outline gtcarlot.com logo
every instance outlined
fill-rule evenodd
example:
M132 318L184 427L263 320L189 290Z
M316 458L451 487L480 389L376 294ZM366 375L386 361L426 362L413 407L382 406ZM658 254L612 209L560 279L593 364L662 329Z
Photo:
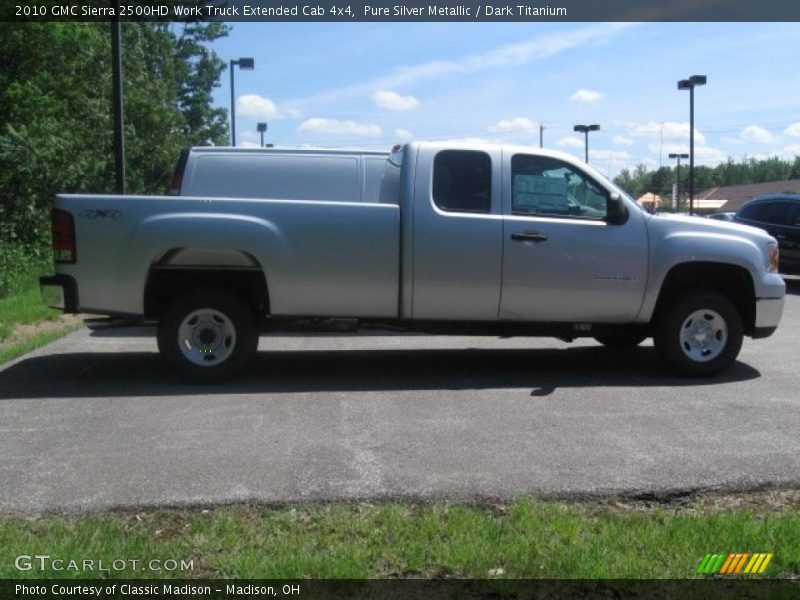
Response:
M73 559L54 557L50 555L18 555L14 562L15 568L20 571L63 571L94 572L146 571L163 572L186 571L192 571L194 567L193 560L157 559L115 559L109 560L90 558Z
M698 566L696 572L698 574L738 575L741 574L749 575L758 574L763 574L773 556L773 553L751 553L744 552L736 553L706 554Z

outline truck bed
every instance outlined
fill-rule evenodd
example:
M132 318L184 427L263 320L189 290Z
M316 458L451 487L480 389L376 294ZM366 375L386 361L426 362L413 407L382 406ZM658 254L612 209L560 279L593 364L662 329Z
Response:
M319 315L388 318L398 317L399 281L400 209L397 205L356 202L324 202L269 199L88 195L57 195L54 207L70 212L74 217L77 252L75 264L58 264L57 273L67 275L80 282L78 303L81 311L108 314L143 315L143 292L151 269L192 268L191 257L202 255L207 268L209 258L236 268L262 269L268 282L270 311L275 316Z

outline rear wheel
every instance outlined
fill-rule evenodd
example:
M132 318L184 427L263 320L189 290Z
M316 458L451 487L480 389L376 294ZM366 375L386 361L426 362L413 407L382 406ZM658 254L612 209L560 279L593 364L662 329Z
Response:
M182 376L189 381L204 382L219 381L233 376L245 367L257 350L258 334L255 317L251 308L237 296L226 291L213 288L200 288L179 298L169 307L159 323L158 332L158 346L161 353Z
M692 376L710 376L725 370L736 360L743 340L743 328L741 315L731 301L723 295L715 292L689 294L678 298L671 307L663 311L657 319L654 340L656 349L661 359L682 374Z

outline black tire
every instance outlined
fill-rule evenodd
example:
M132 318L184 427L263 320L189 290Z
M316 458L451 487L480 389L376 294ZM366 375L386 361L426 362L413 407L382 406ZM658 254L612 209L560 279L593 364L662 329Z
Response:
M741 315L731 301L723 295L715 292L699 292L684 295L675 299L670 307L661 310L656 319L654 341L656 350L661 359L681 375L692 376L711 376L719 373L728 368L736 359L740 351L743 338L743 327ZM694 339L690 341L682 340L682 331L685 336L692 337L693 327L706 327L708 331L699 331ZM697 312L696 318L689 320Z
M199 288L179 297L168 307L159 323L157 337L159 351L184 380L194 383L218 382L230 378L245 368L255 354L258 343L258 328L253 310L239 297L229 292L215 288Z
M630 349L637 346L649 336L640 332L628 331L620 331L597 335L594 339L608 348L620 350Z

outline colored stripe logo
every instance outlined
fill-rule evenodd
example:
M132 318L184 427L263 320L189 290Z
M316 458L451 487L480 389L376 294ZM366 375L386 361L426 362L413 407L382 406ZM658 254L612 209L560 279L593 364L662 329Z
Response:
M726 575L749 574L763 574L767 566L773 557L773 553L745 553L711 554L706 554L698 566L696 572L698 574L715 574Z

